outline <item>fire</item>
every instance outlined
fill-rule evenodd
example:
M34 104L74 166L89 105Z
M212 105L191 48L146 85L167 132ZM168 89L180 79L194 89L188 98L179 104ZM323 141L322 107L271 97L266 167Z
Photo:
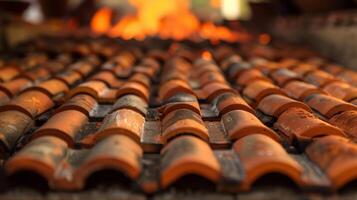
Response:
M136 8L136 14L125 16L115 24L112 27L111 22L112 13L111 10L107 8L103 8L96 12L96 13L92 19L91 26L93 32L101 34L105 33L112 37L120 37L124 39L134 39L141 40L148 36L158 36L162 38L168 38L176 40L181 40L198 36L202 38L211 40L211 42L216 43L220 41L226 41L233 42L246 39L246 37L242 37L242 33L234 32L227 28L222 26L217 26L211 22L201 23L199 19L190 11L190 0L129 0L130 4Z

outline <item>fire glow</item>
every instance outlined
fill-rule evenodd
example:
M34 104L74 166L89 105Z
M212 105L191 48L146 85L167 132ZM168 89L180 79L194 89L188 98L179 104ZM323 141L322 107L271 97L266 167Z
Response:
M199 37L203 39L207 39L215 43L220 41L235 42L241 42L249 40L250 36L246 33L242 31L238 32L233 31L224 26L218 26L211 22L202 22L190 11L190 0L129 0L130 4L136 8L136 13L133 15L126 15L113 25L111 24L113 12L108 8L102 8L96 12L91 22L92 31L98 34L106 34L112 37L119 37L127 40L132 39L142 40L149 36L157 36L163 39L167 39L182 40L190 38L195 38Z

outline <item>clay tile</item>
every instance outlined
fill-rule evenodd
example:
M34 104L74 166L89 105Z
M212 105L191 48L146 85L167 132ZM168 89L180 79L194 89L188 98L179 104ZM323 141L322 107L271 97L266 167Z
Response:
M157 70L155 67L141 66L140 65L135 67L134 66L133 73L138 74L142 74L148 77L152 77L156 74Z
M296 80L301 80L300 76L298 75L294 72L288 69L283 68L281 69L275 70L275 71L270 74L270 75L275 82L280 86L282 87L289 83L290 82Z
M223 60L222 61L220 64L220 65L222 69L223 70L225 71L226 70L235 64L238 63L242 62L242 58L238 55L232 55Z
M306 64L301 64L296 67L291 70L293 71L299 75L301 76L305 76L308 73L319 69L318 68L316 65Z
M357 99L350 101L350 103L356 106L357 106Z
M109 87L112 88L117 88L121 86L122 82L118 80L116 76L112 73L108 71L102 71L100 72L95 74L90 80L102 81L103 82Z
M0 157L1 157L5 156L3 154L10 151L15 145L18 139L31 127L33 122L31 118L29 116L18 111L6 111L4 112L0 112L0 129L1 151L0 149L1 154Z
M178 93L165 101L164 101L162 105L159 109L163 116L165 116L172 111L179 109L188 109L196 113L201 116L201 112L199 104L196 97L190 94L184 93Z
M150 89L150 84L151 82L149 76L146 75L142 73L136 73L134 74L130 77L129 81L134 82L136 82L143 85L145 87L149 89Z
M350 136L354 138L357 138L357 125L356 127L357 121L357 111L346 111L339 114L337 114L329 120L329 123L340 128L346 133Z
M0 84L0 91L2 91L6 93L9 97L12 97L19 93L19 92L32 85L32 83L30 80L22 78L17 78L19 79L16 79Z
M202 87L203 87L208 84L216 82L214 83L221 83L225 84L226 82L225 78L224 77L221 73L217 72L208 72L210 73L205 73L201 76L199 77L200 81L201 88Z
M69 87L74 85L80 81L82 79L80 74L78 72L72 71L68 71L70 72L65 72L57 75L57 76L54 77L54 79L58 79L66 83Z
M241 98L238 94L228 93L223 93L215 98L212 103L212 104L219 114L219 116L222 116L227 113L234 110L242 110L255 114L255 111Z
M100 81L89 81L81 84L75 88L70 91L67 95L67 99L68 99L78 94L86 94L90 95L96 99L97 101L100 97L100 96L108 90L107 86L102 82Z
M24 91L36 90L40 91L44 93L45 93L51 97L53 97L59 94L64 93L69 91L69 89L67 85L62 81L57 79L52 79L39 83L41 84L29 88Z
M98 141L108 137L108 136L116 134L125 135L129 137L138 143L140 143L141 136L144 128L145 118L139 113L135 111L128 109L121 109L108 114L105 118L97 133L95 133L95 137L96 141Z
M243 72L242 73L242 74L238 76L237 80L236 78L236 83L241 86L246 86L252 82L258 80L264 80L268 82L271 82L267 77L262 74L263 73L256 69L249 69L251 70L247 70Z
M287 136L291 138L305 138L310 139L314 137L329 135L337 135L344 136L341 130L319 119L309 112L304 109L298 108L290 108L284 112L280 115L277 121L274 125L278 130Z
M265 75L268 75L274 71L278 69L280 69L278 64L273 62L267 62L267 63L255 65L254 68L259 70L260 71Z
M57 109L56 109L55 113L58 113L64 111L71 110L75 110L80 112L89 117L91 112L98 106L97 102L92 96L85 94L80 94L76 95L67 101L61 106Z
M240 139L234 143L233 148L237 154L243 166L245 173L245 177L243 181L240 186L242 190L248 190L254 182L263 176L272 173L279 173L285 175L291 179L299 185L303 185L304 181L302 180L302 176L303 168L292 158L288 154L279 143L270 138L265 135L259 134L251 134Z
M40 115L48 110L54 106L54 103L49 96L42 92L33 90L34 91L27 91L21 94L13 99L7 104L3 106L0 107L0 112L10 110L16 110L28 115L29 116L33 118L34 118Z
M348 102L354 99L357 99L357 88L355 87L353 87L348 84L344 82L333 82L331 83L326 85L323 89L324 91L330 95Z
M303 101L306 97L311 95L314 94L325 94L325 92L315 86L311 84L300 81L292 81L285 85L283 89L286 94L290 97L300 101Z
M233 80L235 80L239 77L240 77L242 73L251 69L252 67L250 63L246 62L237 62L239 63L235 63L228 68L228 73L229 77Z
M337 77L342 79L349 83L351 85L357 87L357 73L355 71L349 70L345 70L341 72L337 75Z
M208 144L197 138L192 136L180 136L169 143L161 152L162 157L161 164L161 180L160 180L162 188L166 188L184 176L193 174L201 176L211 181L216 183L220 180L221 176L221 168L213 153Z
M161 122L162 126L162 138L165 143L171 139L179 135L194 135L206 141L208 141L209 138L208 131L203 122L200 115L190 110L186 109L178 109L169 113L163 118Z
M256 134L261 134L266 135L277 141L281 141L280 140L277 134L273 131L264 125L257 117L250 113L242 110L235 110L230 112L229 112L222 116L222 121L224 125L226 131L228 135L231 140L236 140L241 138L247 135Z
M150 94L150 93L148 88L143 86L143 85L136 82L125 82L121 88L117 91L116 97L118 98L125 95L129 94L133 94L138 96L139 97L143 99L147 102L149 102Z
M60 138L67 143L69 147L74 148L74 141L76 136L88 121L88 117L81 112L74 110L67 110L55 114L42 126L33 134L32 139L34 139L45 136L52 136Z
M345 185L349 182L355 180L357 176L357 148L356 144L350 141L346 138L341 137L337 136L325 136L327 137L317 138L306 148L306 154L308 155L309 159L316 163L327 175L331 181L333 188L337 190Z
M8 102L10 101L10 97L5 93L1 91L0 92L0 106L4 105Z
M299 65L301 65L299 60L298 59L290 58L285 58L279 62L279 66L286 68L293 68Z
M135 95L132 95L128 94L130 95L125 95L119 98L115 103L112 108L112 110L111 112L121 109L130 109L135 111L138 112L144 116L146 116L147 112L148 106L147 102L146 102L141 98Z
M207 73L217 73L221 74L222 73L218 66L216 64L210 63L209 64L203 65L196 69L195 70L193 73L194 73L194 76L200 78L201 76L206 74Z
M6 163L5 168L5 172L10 175L23 171L31 171L36 173L40 175L45 178L49 183L50 187L54 187L54 179L55 173L57 166L61 163L65 156L67 152L67 144L63 140L50 136L42 137L38 139L34 140L28 144L19 152L9 159Z
M142 156L143 152L140 146L130 138L126 136L122 135L113 135L101 141L93 147L85 158L85 160L75 172L75 179L74 181L78 188L82 188L85 186L85 182L89 176L93 173L101 170L110 169L114 169L118 170L122 172L129 177L134 180L138 179L141 173L142 169L140 160Z
M83 61L78 61L80 62L77 62L73 64L69 67L69 69L79 73L80 75L81 73L82 78L86 77L94 70L94 66L87 62Z
M340 66L336 64L327 64L329 65L325 65L323 68L325 71L331 74L337 74L343 71L344 67Z
M248 85L247 85L243 91L243 95L249 99L254 101L252 105L256 105L265 97L272 94L279 94L284 95L284 92L278 87L271 83L264 80L258 80L253 82L252 82Z
M156 59L148 57L146 57L141 60L140 65L145 66L149 68L151 68L155 70L156 71L158 71L160 68L160 64Z
M5 82L9 81L14 78L20 74L20 70L16 67L4 67L0 69L0 82Z
M307 105L303 103L282 95L274 95L274 94L266 97L261 100L257 107L257 109L265 114L270 116L279 117L283 112L289 108L294 108L292 107L304 109L309 112L313 112L312 111Z
M224 93L231 93L236 94L237 92L232 88L228 85L224 83L211 83L206 85L202 88L202 92L203 94L205 99L210 102L218 96Z
M308 96L305 100L306 104L307 104L322 115L327 118L330 118L334 116L334 115L344 111L351 110L357 110L357 107L354 105L341 100L336 98L332 96L321 94L315 94Z
M18 76L18 78L26 78L32 81L39 81L44 80L50 77L51 76L50 71L44 68L37 68L30 70L25 73Z
M171 80L164 83L161 86L159 90L159 99L161 100L165 100L171 97L180 92L181 92L194 95L196 96L196 95L193 91L190 86L186 81L180 80Z
M203 67L201 66L211 65L215 65L215 64L214 60L210 59L202 58L201 57L197 59L193 62L193 66L196 68L200 69Z
M335 81L339 81L335 77L331 75L326 72L319 70L315 70L317 71L313 71L307 74L304 79L308 82L318 87L323 87L328 84Z

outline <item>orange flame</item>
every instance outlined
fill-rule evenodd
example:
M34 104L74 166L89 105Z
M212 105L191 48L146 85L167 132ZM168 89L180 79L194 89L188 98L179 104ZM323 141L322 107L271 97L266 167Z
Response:
M110 9L106 8L100 9L94 16L91 23L92 30L96 33L106 33L112 37L120 37L124 39L133 39L141 40L148 36L158 36L162 38L170 38L176 40L181 40L199 36L205 39L211 40L211 42L216 43L222 40L225 41L233 42L246 39L240 34L242 33L234 32L227 28L222 26L217 26L210 22L201 24L198 18L190 11L190 0L128 0L136 9L136 14L124 16L122 19L112 26L110 22L111 21L112 13Z

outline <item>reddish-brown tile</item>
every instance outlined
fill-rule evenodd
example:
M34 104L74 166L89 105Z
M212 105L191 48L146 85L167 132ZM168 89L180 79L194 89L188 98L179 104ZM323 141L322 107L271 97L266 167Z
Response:
M329 123L336 126L340 128L346 133L350 136L354 138L357 138L357 111L346 111L336 115L329 120Z
M1 91L0 92L0 106L4 105L8 102L10 101L10 97L5 93Z
M303 63L305 64L301 64L293 68L292 71L293 71L299 75L301 76L305 76L307 74L316 70L318 70L318 67L315 65L309 64Z
M164 143L168 142L171 139L178 136L179 135L193 135L198 137L206 141L208 141L209 138L208 131L203 122L200 115L190 110L186 109L178 109L169 113L163 118L161 122L162 128L162 139Z
M218 96L224 93L233 93L233 94L237 93L236 91L227 84L225 83L217 83L213 82L213 83L208 84L203 87L201 91L202 91L203 98L210 102Z
M12 157L6 162L5 168L6 174L11 175L23 171L32 171L37 173L46 179L51 187L54 188L54 179L56 167L58 166L66 155L67 151L67 144L62 140L58 138L50 136L46 136L33 141L28 144L19 152Z
M247 71L250 71L252 67L250 63L242 61L241 62L235 63L230 66L227 70L228 70L228 72L230 79L235 80L241 76L241 75Z
M247 70L241 73L236 80L236 83L241 86L243 86L243 87L248 85L254 81L259 80L264 80L268 82L270 82L271 81L258 70L256 69L249 69L251 70Z
M55 114L42 126L33 134L32 139L35 139L41 137L48 136L52 136L57 137L65 141L69 147L74 147L74 142L75 136L79 134L80 130L84 127L88 120L88 117L83 113L76 110L67 110Z
M308 96L312 95L313 94L325 94L325 92L315 86L311 84L300 81L292 81L285 85L283 89L284 91L288 96L297 100L302 101Z
M347 103L344 101L336 98L332 96L321 94L315 94L308 96L305 100L306 104L307 104L312 108L318 112L323 116L327 118L330 118L334 116L334 115L344 111L351 110L357 110L357 106L353 105L354 104Z
M58 75L54 77L54 79L58 79L66 83L67 83L68 86L72 86L76 83L82 79L81 74L78 74L80 73L73 71L69 71L71 72L66 72L59 74Z
M331 83L335 81L338 81L338 79L331 75L326 72L319 70L315 70L305 75L304 79L309 83L310 83L318 87L323 87L326 85Z
M90 80L99 81L101 81L105 83L108 87L113 88L117 88L121 86L122 84L122 82L117 79L117 77L112 73L108 71L102 71L100 72L95 74Z
M242 58L238 55L234 55L230 56L226 58L223 60L222 61L220 64L221 67L224 71L231 67L233 65L237 63L242 62Z
M148 104L145 100L135 95L132 95L128 94L130 95L125 95L119 98L115 103L112 108L111 112L121 109L130 109L139 113L143 115L144 116L146 116L147 112Z
M208 144L197 138L192 136L181 136L171 141L161 152L162 159L161 160L161 172L160 181L162 188L167 188L176 181L183 177L187 175L192 175L192 174L201 176L211 181L216 183L220 180L221 176L221 167L215 157L213 153Z
M89 81L81 84L75 88L70 91L67 95L67 99L68 99L78 94L86 94L90 95L96 99L97 100L101 97L103 93L107 92L108 89L104 82L98 81Z
M137 96L142 98L143 99L147 102L149 102L150 95L149 90L148 88L139 83L135 82L125 82L121 88L117 91L116 96L118 98L125 95L130 94L137 95Z
M91 64L88 62L82 61L80 61L76 63L71 65L69 68L71 70L79 73L80 75L81 73L82 78L84 78L88 76L94 69L95 67Z
M20 70L18 68L14 67L4 67L0 69L0 82L6 82L11 80L20 74Z
M343 71L344 67L340 66L336 64L330 64L323 66L323 69L327 72L331 74L335 74L334 75L339 73Z
M201 115L200 105L199 104L196 97L190 94L184 93L177 93L177 94L173 96L166 100L163 104L159 109L160 113L161 111L162 116L166 116L169 113L175 110L180 109L188 109L198 114L199 115Z
M285 96L276 94L271 95L267 96L261 100L257 107L257 109L267 115L271 116L278 117L285 111L289 108L300 108L305 110L309 112L313 111L305 104L301 102L297 101Z
M351 85L355 87L357 87L357 73L355 71L349 70L345 70L341 72L337 75L337 77L342 79L349 83Z
M355 180L357 176L357 148L356 144L352 142L345 138L337 136L325 136L327 137L317 138L306 148L306 153L310 159L318 165L327 175L331 181L333 189L338 189L342 187L351 181Z
M0 130L1 150L0 149L1 154L0 157L2 157L14 147L18 139L32 126L33 120L27 115L21 112L17 111L6 111L4 112L0 112Z
M294 72L288 69L283 68L281 69L280 69L273 71L270 75L275 82L281 87L283 87L287 84L292 81L297 81L301 80L300 76Z
M255 114L255 112L239 95L228 92L229 93L224 93L216 97L212 102L212 104L219 114L219 116L222 116L227 113L234 110L242 110Z
M224 77L221 73L217 72L208 72L199 77L201 87L205 87L203 86L213 83L221 83L226 84L226 81Z
M111 169L119 170L133 180L137 180L142 170L141 159L143 152L139 144L135 142L130 138L124 135L113 135L101 141L92 148L88 155L85 159L83 163L81 163L80 167L75 170L74 175L75 176L74 180L75 184L78 188L82 188L85 186L85 182L91 174L100 170Z
M53 97L59 94L61 94L65 93L69 91L67 84L60 80L56 79L52 79L45 81L35 86L29 88L24 91L29 91L36 90L45 93L51 97Z
M357 88L350 85L344 82L333 82L331 83L326 85L323 89L324 91L330 95L348 102L354 99L357 99Z
M239 157L245 171L245 177L243 181L240 186L240 189L244 190L248 190L255 181L261 177L268 174L273 173L279 173L285 175L294 181L298 185L305 185L302 176L303 168L296 161L290 157L280 144L269 137L261 134L252 134L242 138L235 142L233 148Z
M28 87L32 86L32 82L30 80L22 78L17 78L19 79L14 79L10 81L3 83L0 84L0 90L4 92L11 97L15 96L17 94L21 91Z
M97 102L92 96L85 94L79 94L77 95L76 95L67 101L61 106L57 109L56 109L55 113L58 113L64 111L71 110L75 110L81 112L85 115L89 117L90 113L97 107Z
M136 73L132 75L129 80L131 82L135 82L141 84L145 87L149 89L150 89L151 82L149 77L151 76L148 76L142 73Z
M98 131L94 136L96 141L98 141L113 135L117 134L121 135L125 135L132 139L138 143L140 143L140 139L144 128L145 118L139 113L135 111L128 109L121 109L111 113L107 115L103 121L103 123Z
M255 134L261 134L266 135L277 141L280 141L279 136L272 130L264 125L257 117L250 113L242 110L236 110L229 112L222 116L222 122L226 131L228 135L231 140L237 140L248 135Z
M284 95L284 92L278 87L274 85L270 82L268 82L264 80L259 80L252 82L248 85L247 85L243 91L243 93L244 97L245 97L252 101L251 103L254 107L255 106L265 97L272 94L277 94Z
M350 103L356 106L357 106L357 99L350 101Z
M181 92L194 95L196 96L195 94L188 83L186 81L180 80L172 80L162 83L162 84L159 90L159 99L162 101L167 99L171 97L180 92Z
M47 111L54 106L54 103L48 95L40 91L32 90L34 91L27 91L21 94L13 99L7 104L3 106L0 107L0 112L5 111L12 110L16 110L28 115L29 116L34 118L38 116Z
M339 129L319 119L311 113L304 109L298 108L290 108L284 112L280 115L277 121L274 125L279 131L291 139L296 138L300 139L304 138L309 139L316 137L328 135L335 135L344 136L344 133Z
M51 75L49 70L47 69L38 67L38 68L31 69L31 70L19 75L18 78L26 78L32 81L39 81L44 80L50 78Z

